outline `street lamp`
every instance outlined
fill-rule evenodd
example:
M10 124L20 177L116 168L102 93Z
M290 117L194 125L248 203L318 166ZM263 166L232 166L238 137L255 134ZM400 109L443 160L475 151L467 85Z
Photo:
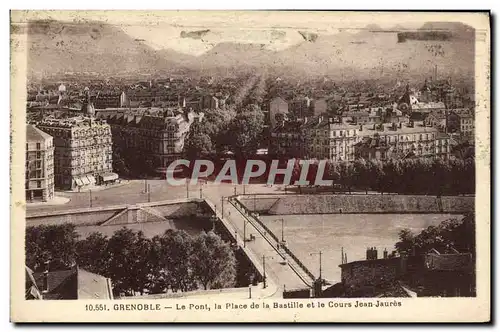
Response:
M266 258L273 259L273 257L271 256L267 256L263 255L262 257L263 263L263 288L266 288L267 287L266 282L266 273L265 262Z
M281 221L281 242L283 243L285 242L284 237L284 220L285 219L282 218L274 220L275 222L280 221Z
M246 225L247 221L245 217L244 219L244 223L243 238L243 242L245 248L246 246Z
M224 217L224 196L222 196L221 199L221 209L222 217Z
M321 283L322 281L322 251L318 251L320 252L310 253L310 256L317 255L319 255L319 279Z

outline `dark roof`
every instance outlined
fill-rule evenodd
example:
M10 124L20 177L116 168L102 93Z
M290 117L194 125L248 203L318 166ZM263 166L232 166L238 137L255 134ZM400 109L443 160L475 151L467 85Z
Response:
M52 136L35 127L34 125L28 124L26 126L26 137L28 142L31 141L44 141L51 138Z
M48 292L43 292L43 299L112 299L111 285L107 278L87 271L76 266L68 270L50 271L47 275L47 280ZM37 286L42 292L44 289L44 272L39 272L33 274Z
M60 271L53 271L48 273L47 278L47 284L48 292L44 293L43 296L44 299L77 299L77 276L75 270L64 270ZM34 273L33 277L34 276L38 289L43 292L45 290L44 279L44 272L40 273Z

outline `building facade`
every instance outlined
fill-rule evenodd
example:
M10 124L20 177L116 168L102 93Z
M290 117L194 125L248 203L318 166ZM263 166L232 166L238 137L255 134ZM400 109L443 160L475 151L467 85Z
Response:
M437 128L427 126L423 123L416 123L411 121L407 124L400 123L398 124L382 124L364 127L360 126L359 136L360 140L356 147L356 158L379 159L383 160L389 158L426 157L437 157L447 159L450 153L449 136L439 132Z
M427 126L423 123L416 123L412 121L407 123L353 124L343 122L340 116L333 118L320 117L306 118L301 121L291 122L285 122L275 127L271 133L271 139L270 152L274 155L283 155L296 156L299 152L301 157L308 159L326 159L334 161L353 161L357 158L385 160L391 158L424 157L431 157L448 158L450 153L450 140L449 135L439 132L436 128Z
M115 180L118 176L112 172L112 143L111 128L105 121L88 117L76 117L64 119L46 119L37 125L40 129L53 136L55 149L54 156L55 185L59 188L69 190L82 188Z
M335 161L350 160L354 160L354 146L358 140L358 127L342 123L339 118L324 118L321 116L306 121L304 125L305 135L306 158L311 159L327 159Z
M278 157L299 158L305 155L305 139L303 131L303 121L284 121L277 125L272 129L271 133L269 149L269 154Z
M32 125L28 124L26 127L26 160L25 179L26 201L48 201L54 197L54 151L53 138L46 133Z
M102 116L111 127L113 138L114 149L121 152L125 162L135 164L134 158L140 156L140 162L148 168L153 169L157 172L163 172L172 160L179 158L183 152L185 139L188 133L191 124L195 121L201 121L203 117L203 113L199 114L192 112L185 114L181 112L176 114L174 111L160 111L153 113L143 109L142 111L133 113L127 112L103 113Z

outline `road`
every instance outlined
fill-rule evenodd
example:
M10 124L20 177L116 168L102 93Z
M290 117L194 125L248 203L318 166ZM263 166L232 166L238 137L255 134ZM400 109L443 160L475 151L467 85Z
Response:
M283 289L294 289L307 287L291 268L288 264L284 263L283 259L277 252L252 224L246 221L245 217L231 204L225 199L224 206L224 218L230 225L232 233L237 233L237 237L241 240L245 233L247 240L252 235L256 238L253 241L241 242L244 246L249 249L262 266L265 259L265 268L267 277L272 279L275 283L281 294ZM218 206L217 210L219 214L222 212L220 198L225 195L229 196L234 194L234 186L224 185L212 185L208 184L203 192L204 198L209 202ZM276 193L278 188L272 188L261 185L252 185L245 188L245 193Z
M43 212L58 211L90 207L90 201L92 198L92 207L98 207L114 205L142 203L148 202L148 200L155 201L171 200L189 197L200 197L200 190L205 191L208 187L212 193L220 197L225 196L233 195L235 191L235 186L237 194L248 193L263 193L280 192L277 187L269 188L264 185L259 184L255 184L245 186L241 185L204 183L200 183L196 185L182 186L171 186L164 180L147 180L150 190L149 196L145 191L145 180L131 180L126 183L121 185L107 188L100 188L96 190L80 192L56 192L56 196L66 197L70 199L68 203L57 205L47 205L41 204L33 205L27 204L27 212Z

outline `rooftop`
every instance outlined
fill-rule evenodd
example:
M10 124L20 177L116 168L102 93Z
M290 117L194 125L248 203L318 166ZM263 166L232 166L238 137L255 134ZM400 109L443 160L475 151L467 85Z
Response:
M27 125L26 126L26 137L28 142L31 141L44 141L53 137L50 135L35 127L34 125L29 124Z

